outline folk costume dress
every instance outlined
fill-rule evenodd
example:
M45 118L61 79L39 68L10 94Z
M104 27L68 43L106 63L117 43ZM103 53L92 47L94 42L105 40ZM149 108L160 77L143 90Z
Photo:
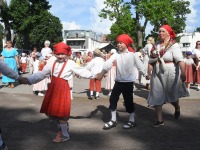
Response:
M186 81L184 82L189 83L194 81L193 78L193 68L194 62L192 58L187 59L187 58L184 59L185 65L185 69L186 77Z
M198 70L195 70L194 75L194 81L198 84L200 84L200 67L198 67ZM198 63L197 61L197 65L200 66L200 50L199 49L195 49L194 52L199 61Z
M89 71L84 68L76 66L78 65L73 61L68 59L64 62L59 62L55 61L52 65L52 63L47 63L44 68L43 70L29 76L28 79L30 83L31 84L36 83L51 75L52 79L44 99L40 112L43 113L47 114L48 116L59 117L69 117L70 114L71 100L70 90L68 82L72 77L73 76L73 72L79 75L84 78L90 78L94 76L95 75L92 75L90 71Z
M17 73L18 72L16 59L15 58L18 54L17 50L14 48L10 49L12 50L6 50L8 49L4 48L1 54L4 58L4 62L12 69ZM15 80L3 75L2 76L2 83L15 82Z
M106 83L106 89L108 90L112 90L114 86L116 75L116 61L114 61L112 66L110 70L107 72ZM110 54L107 58L107 61L110 57Z
M152 76L151 74L150 85L151 87L150 92L147 100L149 106L162 105L167 102L176 102L179 98L187 95L186 93L186 89L183 85L180 79L180 69L178 65L179 60L180 61L184 61L183 59L183 55L181 50L179 44L172 40L171 39L165 47L161 47L159 43L152 48L149 63L153 64Z

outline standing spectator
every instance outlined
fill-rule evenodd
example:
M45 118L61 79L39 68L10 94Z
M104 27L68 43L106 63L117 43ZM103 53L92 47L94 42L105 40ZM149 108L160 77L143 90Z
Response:
M83 63L83 61L81 57L81 52L77 52L76 51L74 60L76 64L80 67Z
M184 82L186 78L185 73L185 65L183 55L179 45L174 39L177 36L169 25L164 25L160 27L159 32L159 37L160 41L152 48L149 63L147 80L151 75L150 86L150 92L147 100L149 106L154 106L157 120L153 125L152 123L152 127L158 127L164 125L164 123L162 115L162 108L163 104L167 103L171 103L174 106L175 110L174 116L177 120L180 116L180 107L178 98L184 96L185 96L181 89L185 84ZM183 90L186 91L186 89ZM152 70L152 75L151 73Z
M194 57L196 66L194 70L195 70L194 73L194 82L197 83L197 89L195 90L199 91L200 89L200 66L199 68L200 64L200 41L197 41L196 44L196 49L194 51Z
M21 66L19 66L18 53L16 49L12 47L12 43L11 41L7 41L6 44L6 48L4 48L1 54L3 59L6 64L8 64L9 67L15 71L18 72L18 68ZM14 85L15 80L3 75L2 78L2 83L6 84L7 82L7 87L12 88L16 87Z
M26 73L26 70L28 59L25 53L22 53L22 57L20 58L21 68L21 73Z
M44 93L47 89L47 80L46 78L37 83L33 85L33 93L36 95L40 96L44 96ZM33 69L34 67L33 73L37 73L38 71L42 71L45 65L46 65L46 61L43 59L39 60L40 55L36 55L35 62L34 60Z
M150 36L149 38L148 36L147 43L144 48L144 57L143 61L145 66L146 74L148 70L149 59L150 57L150 52L155 43L155 42L154 38ZM146 89L149 90L150 90L150 85L148 80L146 84Z
M97 73L101 72L103 66L104 60L102 57L102 54L100 50L99 49L95 49L93 52L93 59L88 63L89 64L85 67L93 73L91 74L99 74ZM95 95L95 99L99 99L99 94L101 91L101 80L93 78L94 79L90 79L90 83L89 84L90 86L89 91L90 89L90 94L88 98L88 99L92 100L94 96L94 91L96 92Z
M191 51L187 51L186 54L186 58L184 59L185 65L186 79L185 84L186 82L186 87L189 93L190 93L190 82L191 84L194 80L193 79L193 66L197 67L196 66L196 65L193 60L192 57L192 52Z
M106 88L109 92L108 96L110 97L111 95L112 90L114 86L116 75L116 61L114 61L111 68L107 73L106 76L107 74L106 79ZM117 49L111 49L110 53L107 54L107 60L113 55L118 52L115 50Z
M104 75L109 71L112 66L113 62L116 61L116 75L115 84L112 91L110 98L110 105L109 107L111 111L111 120L104 125L103 129L107 130L112 128L116 126L117 124L116 112L117 106L117 102L118 104L120 94L122 93L125 103L126 110L129 114L129 121L122 127L125 129L129 129L136 126L135 117L135 109L133 101L133 83L135 80L135 75L134 71L136 66L140 72L141 71L144 75L144 66L140 59L139 58L134 52L133 54L134 51L130 45L134 42L133 41L127 34L122 34L117 37L117 46L121 53L119 54L116 53L109 58L104 64L102 71L98 74L96 78L98 79L102 79Z
M49 56L47 55L52 53L52 51L50 47L50 41L46 40L44 43L44 46L46 47L42 48L41 53L42 57L45 59Z

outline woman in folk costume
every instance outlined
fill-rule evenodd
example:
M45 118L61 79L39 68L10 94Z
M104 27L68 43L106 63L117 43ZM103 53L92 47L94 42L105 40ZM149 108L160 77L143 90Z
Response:
M192 52L191 51L187 51L186 54L186 58L184 59L185 65L186 78L185 83L186 83L186 87L189 93L190 93L190 82L191 84L194 80L193 79L193 66L196 67L196 63L195 65L193 58L192 60Z
M100 50L99 49L95 49L93 52L93 59L87 64L86 68L92 72L94 74L99 74L97 73L101 72L103 66L104 60L102 57L102 54ZM90 80L90 84L89 82L90 90L90 97L89 95L88 99L92 100L94 96L94 91L96 92L95 99L99 99L99 94L101 91L101 80L93 78L91 79Z
M71 101L70 88L68 82L72 77L73 76L73 72L81 76L81 77L88 78L93 77L93 76L90 71L89 71L84 68L82 68L78 67L76 63L68 58L72 53L71 49L69 46L62 42L58 43L53 46L54 50L55 57L57 58L55 62L53 63L47 63L43 69L43 70L31 75L27 78L25 78L21 79L21 83L27 84L31 84L36 83L42 80L47 76L52 75L52 79L45 96L42 104L40 112L45 114L50 117L58 121L59 132L55 135L57 136L52 140L55 142L59 142L66 141L70 139L69 132L69 127L68 120L70 115Z
M127 34L122 34L117 37L117 46L120 51L119 55L118 53L113 54L104 64L102 71L98 74L96 78L101 79L102 79L105 74L109 71L112 66L113 62L116 61L116 77L114 86L109 99L110 99L110 103L109 107L111 111L111 120L104 125L103 129L107 130L112 128L116 126L117 125L117 121L116 114L117 104L119 100L119 97L122 93L125 102L126 112L130 113L129 114L129 121L122 127L125 129L129 129L136 126L135 118L135 109L133 101L133 82L136 80L135 75L135 66L136 66L138 70L144 74L145 73L143 64L139 58L135 53L132 52L134 51L130 46L130 44L134 42L133 41Z
M174 38L177 36L169 25L164 25L160 27L159 32L159 37L160 41L152 48L149 63L147 80L151 75L150 86L150 92L147 100L149 106L154 106L156 114L156 117L157 121L151 126L154 127L158 127L164 125L164 122L162 116L162 105L168 102L172 104L174 106L175 110L174 116L175 118L179 118L180 114L180 107L178 98L181 97L186 96L186 91L185 84L184 82L186 78L185 73L185 65L183 55L181 50L179 44L174 41Z
M196 64L195 62L196 66L194 69L194 82L197 83L197 89L195 90L199 91L200 89L200 66L199 68L200 64L200 41L197 41L196 44L196 49L194 51L194 57Z
M115 81L116 75L116 61L114 61L112 66L110 70L107 72L106 81L106 89L110 91L109 92L108 96L110 97ZM116 53L118 52L114 49L113 48L110 52L110 54L107 54L107 61L111 56L112 55Z

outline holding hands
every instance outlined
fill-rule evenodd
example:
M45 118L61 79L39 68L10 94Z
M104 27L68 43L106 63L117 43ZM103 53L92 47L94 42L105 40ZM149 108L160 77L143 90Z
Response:
M19 83L22 84L29 84L29 83L28 79L24 77L20 77L18 80Z

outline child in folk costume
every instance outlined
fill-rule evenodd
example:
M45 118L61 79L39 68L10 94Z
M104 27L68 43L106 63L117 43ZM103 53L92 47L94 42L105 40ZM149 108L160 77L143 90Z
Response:
M190 83L194 81L193 78L193 66L195 66L196 68L196 66L192 58L192 52L191 51L187 51L186 54L186 58L184 59L185 65L185 71L186 77L185 84L186 82L186 87L189 93L190 93Z
M28 59L25 53L22 53L22 57L20 58L21 66L21 73L26 73L26 70Z
M43 69L43 70L31 75L27 78L23 78L20 82L26 84L31 84L36 83L42 80L47 76L52 75L52 79L47 91L40 110L41 113L45 113L48 116L56 120L58 124L59 130L56 136L53 140L55 142L59 142L66 141L70 139L69 132L69 127L68 120L70 115L71 101L70 88L68 82L72 77L73 76L73 72L81 76L81 77L88 78L93 77L93 76L90 71L89 71L84 68L78 67L75 62L67 58L72 54L71 48L69 46L62 42L59 43L54 45L54 53L56 58L57 58L55 62L53 63L47 63Z
M110 98L112 90L114 86L116 75L116 61L114 61L111 68L107 73L106 80L106 89L109 90L109 93L108 95ZM113 48L110 52L110 53L107 54L107 60L114 54L118 52L114 49Z
M44 93L47 89L47 85L48 81L47 83L47 78L44 79L37 83L33 84L33 93L36 95L40 96L44 96ZM39 57L41 56L37 55L33 64L33 73L35 73L39 71L42 71L45 65L46 65L46 61L44 59L40 60L39 61Z
M133 83L135 80L135 76L134 69L135 65L141 73L145 74L144 65L139 58L134 52L133 54L134 50L130 47L130 44L134 42L133 41L127 34L122 34L117 37L117 46L121 53L112 55L104 64L103 69L97 76L96 78L101 79L104 75L112 66L113 62L116 61L116 75L115 84L112 91L110 98L110 104L109 108L111 109L111 119L107 124L106 122L103 128L104 129L106 130L115 127L117 124L116 111L117 107L117 103L120 95L122 92L125 103L126 110L129 114L129 121L122 127L125 129L129 129L135 126L136 126L135 119L134 120L135 110L133 100Z
M102 54L100 50L99 49L95 49L93 53L93 59L87 64L86 68L92 72L94 74L100 73L102 69L104 61L103 57L102 59ZM94 89L96 92L95 99L99 99L99 94L101 91L101 80L93 78L94 79L90 79L90 97L89 95L88 99L92 100L94 96Z

